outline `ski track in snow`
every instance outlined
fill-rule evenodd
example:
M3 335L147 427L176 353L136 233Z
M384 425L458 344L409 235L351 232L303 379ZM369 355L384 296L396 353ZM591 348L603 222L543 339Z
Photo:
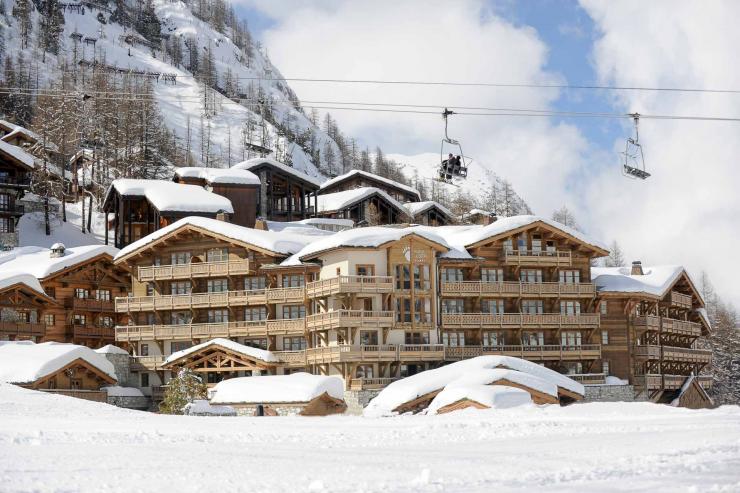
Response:
M692 411L644 403L603 403L556 407L534 407L495 411L472 411L439 416L410 416L378 419L344 416L320 418L235 418L164 416L118 409L106 405L43 394L0 384L0 489L4 492L31 491L195 491L211 490L289 492L475 492L531 490L574 491L740 491L740 407L728 406L713 410Z

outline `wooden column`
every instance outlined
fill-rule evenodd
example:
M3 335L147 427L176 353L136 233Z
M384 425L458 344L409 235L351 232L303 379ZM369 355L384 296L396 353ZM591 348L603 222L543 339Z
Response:
M293 202L292 199L292 184L290 178L287 178L286 181L287 201L288 213L287 220L292 221Z

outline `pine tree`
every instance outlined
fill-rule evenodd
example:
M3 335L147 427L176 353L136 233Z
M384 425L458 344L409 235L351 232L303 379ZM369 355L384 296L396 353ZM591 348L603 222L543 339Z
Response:
M580 227L574 215L564 204L561 208L553 212L552 217L553 220L558 222L575 230L580 231Z
M626 263L621 248L615 239L609 246L610 254L605 258L604 265L607 267L624 267Z
M200 377L191 370L186 368L179 371L176 377L172 378L168 383L165 390L163 402L159 406L159 411L164 414L183 414L185 406L195 400L207 398L207 388Z
M29 41L32 29L32 19L31 14L33 10L33 6L30 0L16 0L11 14L19 21L19 32L21 40L21 48L28 48L28 41Z
M44 0L41 4L39 20L39 43L44 52L44 57L46 52L51 53L55 55L59 53L60 45L60 36L64 29L64 25L65 19L58 0Z

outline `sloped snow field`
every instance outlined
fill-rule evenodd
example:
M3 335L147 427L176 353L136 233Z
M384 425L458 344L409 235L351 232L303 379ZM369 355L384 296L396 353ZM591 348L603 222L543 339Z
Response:
M106 405L39 393L0 383L0 492L34 491L126 491L373 492L466 492L521 491L740 491L740 407L724 407L710 411L692 411L649 404L595 404L496 411L473 411L434 417L416 416L374 419L344 416L321 418L225 418L164 416L118 409Z

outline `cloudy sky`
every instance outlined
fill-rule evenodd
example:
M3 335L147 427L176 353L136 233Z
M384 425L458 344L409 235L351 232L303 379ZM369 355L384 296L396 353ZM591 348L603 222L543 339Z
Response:
M240 0L239 7L285 77L632 86L669 88L740 89L740 66L738 62L740 3L734 0L690 1L529 0L523 2L471 0L377 0L370 2L343 0ZM649 263L684 263L695 276L705 269L725 296L740 304L739 265L734 261L740 228L740 123L668 120L641 120L640 137L652 177L643 183L621 177L618 154L632 130L629 121L600 118L544 118L459 116L451 122L450 134L460 139L476 162L509 179L538 214L549 215L556 208L567 203L587 231L605 241L618 240L629 258ZM420 86L393 86L304 83L291 84L304 101L350 101L591 112L740 117L740 94ZM438 150L442 129L441 119L435 116L333 111L344 132L360 138L367 145L381 144L386 152L410 155Z

